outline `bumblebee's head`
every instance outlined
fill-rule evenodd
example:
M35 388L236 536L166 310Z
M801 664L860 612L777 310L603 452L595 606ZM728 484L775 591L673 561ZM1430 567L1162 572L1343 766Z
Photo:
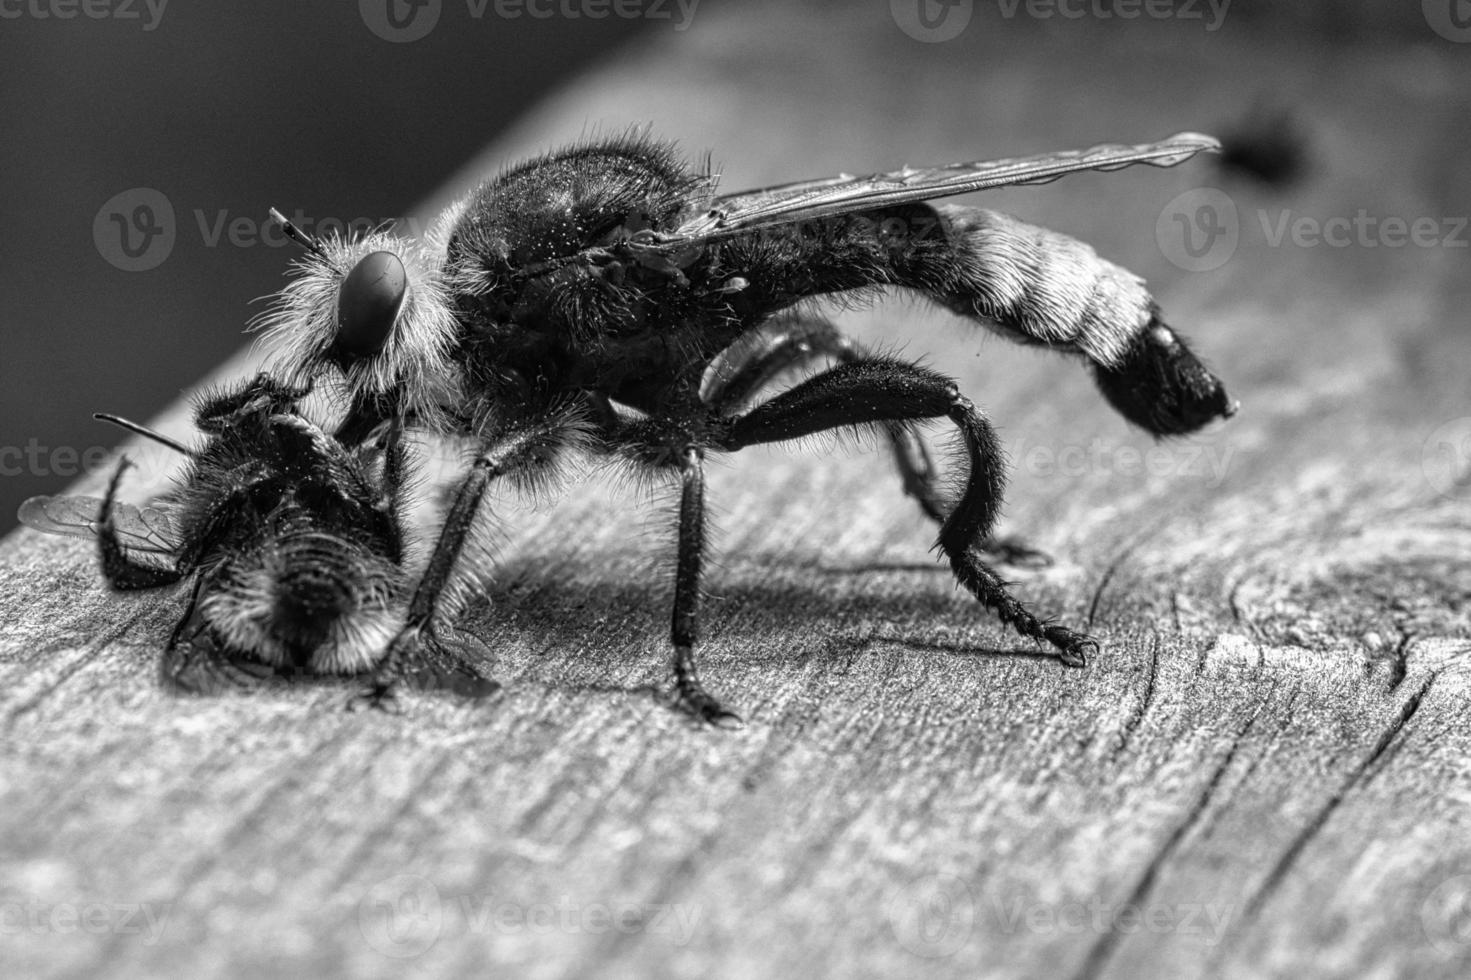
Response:
M1195 431L1216 419L1234 416L1239 404L1228 395L1222 382L1211 373L1174 331L1161 321L1157 309L1147 325L1135 338L1117 364L1109 366L1095 366L1095 379L1104 396L1128 420L1158 436L1180 435Z
M400 568L370 546L326 531L296 529L267 537L256 547L231 557L219 569L200 602L201 615L230 648L250 652L268 664L316 673L352 673L370 667L402 625L401 606L407 584Z
M353 238L311 238L273 210L288 235L306 248L306 254L295 263L290 283L274 298L271 308L256 322L273 350L272 372L296 384L308 384L325 375L338 381L349 403L396 404L401 412L434 418L451 371L450 352L457 329L438 261L416 242L377 232Z

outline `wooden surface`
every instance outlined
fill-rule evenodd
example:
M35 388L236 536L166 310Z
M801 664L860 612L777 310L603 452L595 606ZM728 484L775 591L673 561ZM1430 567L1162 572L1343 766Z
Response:
M650 695L665 671L670 506L590 481L541 509L506 506L502 574L470 623L507 690L479 707L411 696L401 717L341 711L349 687L328 685L245 699L174 700L154 687L155 657L185 598L107 596L88 545L19 532L0 547L0 732L0 971L9 976L683 976L918 975L968 977L1463 976L1471 971L1471 718L1468 709L1471 483L1447 442L1471 437L1466 247L1271 246L1260 216L1435 218L1443 235L1471 208L1465 134L1471 51L1433 36L1393 46L1330 47L1248 21L1206 33L1199 23L1078 24L1008 22L983 5L959 40L918 44L878 6L822 19L782 8L703 9L690 31L652 30L644 46L539 108L484 167L581 134L648 119L694 152L712 148L731 188L835 172L1025 152L1221 127L1264 92L1297 110L1312 151L1312 171L1297 188L1272 192L1201 165L1090 176L989 196L987 202L1088 240L1140 274L1244 403L1237 419L1132 468L1118 450L1151 446L1109 412L1077 366L1010 347L914 303L893 302L843 315L860 337L900 344L956 376L999 425L1015 466L1004 527L1056 555L1051 571L1011 574L1026 599L1069 624L1088 624L1108 645L1087 671L1066 670L1014 637L954 590L884 456L752 451L713 469L708 496L721 512L704 659L707 681L749 720L740 733L695 729ZM1217 186L1239 208L1240 246L1218 269L1186 272L1155 224L1179 193Z

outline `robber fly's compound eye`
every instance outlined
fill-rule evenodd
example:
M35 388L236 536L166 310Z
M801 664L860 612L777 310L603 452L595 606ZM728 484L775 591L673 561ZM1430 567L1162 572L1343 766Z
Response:
M336 346L347 356L360 358L370 357L381 351L389 338L407 293L407 275L401 260L392 252L378 250L360 259L343 282L338 296L338 331Z

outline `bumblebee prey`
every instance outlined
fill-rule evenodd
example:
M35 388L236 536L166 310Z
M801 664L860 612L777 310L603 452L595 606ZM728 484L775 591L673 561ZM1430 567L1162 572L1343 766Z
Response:
M129 591L167 586L194 576L192 599L164 649L160 672L164 686L193 694L248 686L273 674L329 675L371 672L402 624L410 581L402 569L403 539L399 514L406 457L395 425L386 429L386 445L349 450L299 413L298 403L307 393L264 376L199 398L195 425L211 438L197 451L128 421L100 415L188 456L189 466L173 494L140 509L115 500L128 460L120 462L102 500L84 497L35 497L21 505L20 521L41 531L97 538L104 576L115 591ZM481 698L499 687L461 660L437 647L396 665L414 685ZM129 552L153 555L156 560L140 560Z
M696 661L705 537L705 457L853 426L881 428L891 439L905 488L940 525L938 545L959 583L1022 635L1053 645L1063 663L1082 667L1095 639L1039 618L1014 596L986 562L987 551L1007 551L990 537L1005 484L997 438L983 413L943 374L894 357L868 354L846 340L803 301L832 294L889 288L913 291L1019 342L1076 355L1088 365L1104 397L1130 421L1159 436L1188 433L1236 409L1223 387L1165 321L1138 277L1098 257L1086 244L996 212L932 200L991 187L1048 182L1069 173L1144 164L1171 166L1219 145L1209 137L1184 133L1161 142L804 182L717 197L715 175L685 165L671 145L638 133L586 142L506 170L445 211L425 245L379 232L349 240L310 238L276 215L308 252L262 324L278 351L277 369L297 384L335 375L346 399L338 437L351 445L395 421L472 438L476 448L410 605L407 621L377 670L383 691L435 638L483 573L481 500L492 481L544 479L560 457L579 447L642 471L667 475L680 489L672 633L674 687L682 707L707 723L737 722L699 680ZM958 428L968 465L956 501L948 503L912 426L942 417ZM824 361L838 362L771 397L759 398L769 380Z

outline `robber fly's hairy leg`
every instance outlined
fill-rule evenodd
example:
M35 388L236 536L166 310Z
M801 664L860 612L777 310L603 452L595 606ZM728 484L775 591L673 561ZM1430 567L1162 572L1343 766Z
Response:
M991 425L950 379L912 364L881 358L871 358L840 365L806 381L732 420L720 447L733 450L752 445L793 439L836 428L948 417L962 433L970 468L964 492L942 525L938 543L958 581L1007 624L1025 636L1054 645L1064 664L1084 666L1088 650L1097 650L1097 642L1084 634L1041 620L1012 595L1007 586L986 564L975 544L990 534L1005 488L998 443Z
M696 663L696 648L700 638L700 604L706 542L704 451L706 407L693 396L667 415L632 421L617 420L603 428L605 446L639 469L662 474L676 473L680 490L675 587L670 636L674 651L672 665L675 698L679 707L700 721L723 727L739 727L743 722L738 715L724 708L703 686Z
M130 591L160 587L177 583L190 572L177 561L172 567L144 563L132 559L118 539L113 513L117 491L124 472L134 464L125 456L119 463L110 480L99 512L97 534L103 573L111 588L118 591Z
M692 446L685 450L680 460L681 495L680 499L675 593L671 626L671 639L674 647L673 670L676 694L682 707L704 722L723 727L739 727L743 722L738 715L725 709L703 686L696 667L695 648L700 638L699 613L705 547L704 454L702 449Z
M838 363L855 363L868 353L825 318L785 314L764 325L753 335L738 341L739 348L705 393L706 400L722 417L738 414L764 386L786 373L796 371L827 358ZM906 494L917 501L924 514L942 526L949 511L940 484L940 475L923 438L907 423L882 423ZM1044 568L1053 564L1050 556L1016 539L987 537L974 546L994 559L1017 567Z
M1081 355L1090 363L1097 386L1113 406L1130 421L1158 436L1184 434L1234 412L1237 405L1166 322L1139 277L1101 258L1087 244L996 212L970 207L919 202L827 218L737 237L722 246L722 262L740 271L750 285L731 302L752 323L805 297L883 286L916 290L957 313L992 327L1015 341Z
M522 422L489 439L476 457L457 490L436 545L412 598L403 630L396 637L378 668L365 698L371 706L384 707L391 702L398 684L404 681L417 688L446 688L467 696L484 697L500 687L495 681L485 678L443 647L436 634L447 628L458 610L449 608L454 574L474 533L481 502L492 482L501 478L529 478L549 465L569 441L569 425L566 413L550 413L544 418Z

